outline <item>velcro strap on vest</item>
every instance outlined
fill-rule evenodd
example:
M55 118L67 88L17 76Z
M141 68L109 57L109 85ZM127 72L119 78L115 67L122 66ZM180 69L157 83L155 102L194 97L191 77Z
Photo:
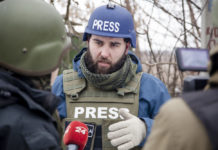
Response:
M86 86L86 81L78 77L77 73L74 73L76 72L72 69L68 69L70 70L64 70L63 75L63 81L64 87L63 85L64 93L70 96L72 98L70 99L77 100L79 98L79 94Z

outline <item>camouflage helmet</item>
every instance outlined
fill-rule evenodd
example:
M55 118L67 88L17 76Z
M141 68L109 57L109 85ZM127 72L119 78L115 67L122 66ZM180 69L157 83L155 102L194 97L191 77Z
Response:
M39 76L48 74L57 68L63 54L70 48L71 44L70 38L66 36L65 27L61 15L57 12L53 6L48 4L42 0L3 0L0 4L0 66L1 66L19 74L27 76Z

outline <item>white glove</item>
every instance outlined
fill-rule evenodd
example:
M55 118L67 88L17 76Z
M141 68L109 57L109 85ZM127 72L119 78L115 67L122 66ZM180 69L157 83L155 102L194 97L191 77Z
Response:
M120 109L119 112L119 113L124 119L124 121L121 121L113 124L109 126L109 132L107 135L110 140L111 140L111 144L114 146L118 146L118 150L127 150L132 148L140 144L146 135L146 124L141 120L137 117L131 114L124 109Z

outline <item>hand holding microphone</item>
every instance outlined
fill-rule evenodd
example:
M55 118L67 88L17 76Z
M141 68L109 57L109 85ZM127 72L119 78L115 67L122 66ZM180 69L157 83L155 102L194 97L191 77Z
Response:
M77 121L72 121L67 127L64 134L63 141L66 146L67 144L67 150L82 150L84 149L88 139L88 128L84 123Z
M109 126L109 132L107 136L111 140L111 144L114 146L117 146L118 150L127 150L132 148L140 144L144 138L146 134L146 126L144 122L137 117L131 114L125 110L124 109L120 109L119 113L124 119L124 121L121 121L113 124Z

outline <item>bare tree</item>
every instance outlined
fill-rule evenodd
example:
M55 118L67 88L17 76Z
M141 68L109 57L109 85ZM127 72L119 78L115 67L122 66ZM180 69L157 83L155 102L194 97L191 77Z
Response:
M133 17L137 34L137 45L136 49L133 49L142 62L143 70L154 75L164 82L168 88L172 96L177 95L177 91L181 90L183 78L187 75L179 71L177 65L174 53L175 48L180 47L199 47L201 40L200 41L201 32L199 19L202 13L202 8L200 7L201 1L185 0L180 1L172 0L165 1L153 0L98 0L98 2L94 0L78 1L80 0L49 0L50 3L55 6L61 6L62 10L64 10L63 18L68 28L68 34L73 38L77 38L81 40L85 26L92 11L98 6L102 4L107 4L109 1L126 8L130 11ZM80 49L81 42L79 45L77 40L74 40L77 42L73 44L73 49ZM78 26L83 27L83 30L78 30Z

